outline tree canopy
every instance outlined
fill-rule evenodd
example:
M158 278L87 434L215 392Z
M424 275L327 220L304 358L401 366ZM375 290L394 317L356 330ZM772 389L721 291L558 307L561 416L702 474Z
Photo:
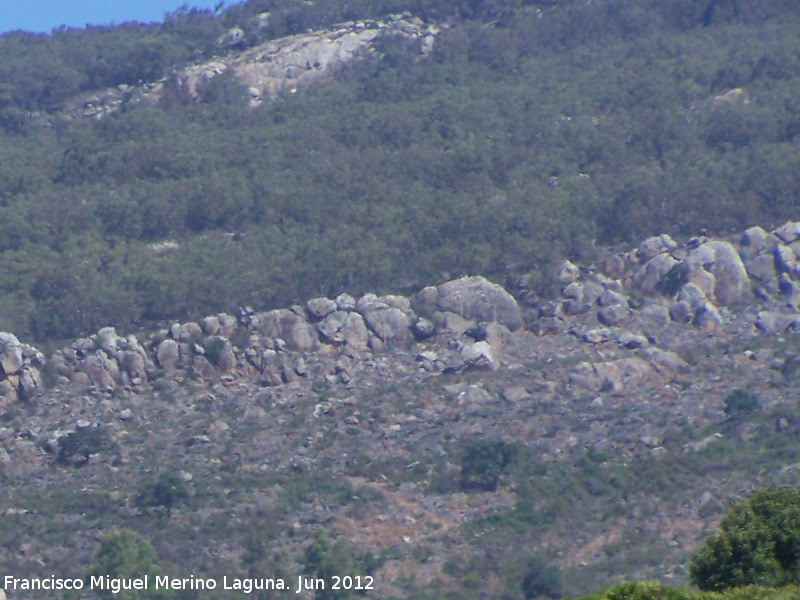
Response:
M737 503L732 507L720 524L719 533L706 541L700 551L692 560L690 567L691 580L702 590L720 591L728 588L755 585L775 587L800 583L800 490L789 488L770 488L757 491L748 500Z
M101 578L105 583L106 579L138 579L147 575L151 577L164 576L164 572L157 564L157 554L151 543L147 540L139 539L131 529L124 528L105 534L94 560L87 570L85 579L90 582L92 577ZM97 586L97 593L103 598L117 598L123 600L166 600L173 597L174 593L169 590L156 590L154 585L142 590L130 589L116 591L105 585L101 588Z
M484 274L500 282L524 276L528 286L545 293L553 265L565 257L590 258L596 243L630 242L655 233L695 234L702 229L722 232L794 218L800 186L800 99L800 18L789 0L752 3L703 0L497 1L364 0L360 2L253 0L218 11L180 9L158 24L56 30L50 35L11 33L0 37L0 274L0 329L42 341L85 335L106 324L131 329L165 319L185 319L246 305L267 309L324 294L407 291L463 274ZM344 66L330 82L256 108L248 106L245 90L231 78L220 77L207 97L196 103L171 88L171 72L229 50L217 43L228 27L242 26L246 45L347 19L375 17L402 11L446 23L427 59L413 45L385 38L376 55ZM156 106L127 106L98 120L65 118L62 108L78 93L166 78L168 90Z

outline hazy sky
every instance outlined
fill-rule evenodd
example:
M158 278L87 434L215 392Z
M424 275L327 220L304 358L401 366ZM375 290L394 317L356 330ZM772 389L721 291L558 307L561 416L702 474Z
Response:
M162 21L165 13L173 11L184 4L201 8L214 8L219 0L33 0L0 0L0 33L20 29L28 31L49 33L52 29L62 25L74 27L83 27L87 24L97 25L135 21L143 22ZM232 0L224 4L237 4Z

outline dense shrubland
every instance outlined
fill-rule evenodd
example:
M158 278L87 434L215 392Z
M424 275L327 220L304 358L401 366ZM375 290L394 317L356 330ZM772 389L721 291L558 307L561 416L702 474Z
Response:
M777 588L772 588L760 586L750 586L728 589L724 593L702 592L697 592L692 589L666 586L656 582L638 582L621 584L585 597L581 600L744 600L793 600L800 597L800 590L795 586L788 586Z
M757 491L746 501L735 504L720 524L720 531L705 542L700 552L694 557L690 566L690 574L694 583L703 590L723 591L730 588L754 585L777 587L798 584L800 577L798 570L800 563L800 491L792 488L768 488Z
M703 229L725 231L793 218L800 188L800 158L795 137L800 130L800 25L792 2L776 0L759 4L706 0L570 2L432 2L428 0L301 3L253 0L215 12L181 8L160 24L56 30L50 36L13 33L1 36L0 107L0 328L42 341L83 334L110 323L126 328L165 318L183 318L241 305L274 306L320 294L408 289L463 273L483 273L498 279L529 273L529 285L546 291L550 266L565 256L591 255L595 243L629 242L651 233L693 234ZM415 49L397 40L383 41L384 58L348 65L331 84L251 110L236 82L222 77L199 104L176 92L165 96L159 106L120 111L99 121L67 121L58 111L76 92L167 77L173 68L223 50L216 41L232 25L243 26L246 44L340 21L402 11L450 23L429 59L418 60ZM166 240L177 241L179 249L159 252L149 245ZM50 128L28 114L52 112ZM257 28L253 17L268 10L270 21ZM715 100L737 87L744 93Z

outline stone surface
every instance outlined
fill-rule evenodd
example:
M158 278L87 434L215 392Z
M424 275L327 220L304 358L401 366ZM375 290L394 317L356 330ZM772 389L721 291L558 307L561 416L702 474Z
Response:
M761 227L755 226L747 229L743 234L741 242L742 247L746 249L752 257L753 256L765 250L769 250L773 247L775 242L774 238L775 236L768 233Z
M437 312L432 315L433 320L436 326L440 329L453 334L461 335L476 326L477 322L476 319L466 319L455 313L448 311Z
M677 248L677 243L668 235L665 234L651 237L642 242L636 252L637 256L643 263L651 260L661 253L667 253Z
M800 329L800 315L795 315L783 314L772 311L759 311L755 323L756 328L766 333L780 333L792 329Z
M250 37L237 25L218 39L219 55L180 69L173 69L170 77L131 86L125 85L98 90L90 95L84 94L67 104L64 111L66 117L99 119L124 107L155 105L167 93L180 93L195 101L202 100L212 83L221 76L229 77L247 91L251 107L284 95L290 95L315 84L327 81L336 72L352 61L361 58L378 56L376 42L383 38L402 39L418 48L420 58L432 52L440 27L407 14L390 16L380 21L352 22L339 23L326 30L305 30L279 39L266 34L267 41L255 46L249 46L260 36ZM166 241L150 245L153 252L160 253L179 247L177 243Z
M714 303L719 306L732 306L746 302L752 297L750 280L741 258L731 243L723 241L711 241L700 246L689 254L686 260L690 272L697 270L705 270L714 275L715 281L713 296Z
M36 351L21 344L22 364L14 375L0 375L0 404L6 414L0 430L0 460L17 481L43 473L100 489L102 473L119 473L134 462L139 440L175 459L175 471L192 470L198 485L234 468L243 474L286 473L322 465L335 477L344 477L363 454L398 465L399 472L416 468L415 459L440 455L456 478L463 439L524 440L543 461L569 460L589 449L623 461L697 451L718 438L707 434L724 427L736 441L757 434L794 436L799 428L790 406L796 355L792 329L800 328L800 316L787 300L796 297L800 283L794 271L780 274L789 298L763 293L758 301L728 310L712 304L719 282L726 279L714 242L700 238L658 255L693 264L689 280L667 298L658 290L651 296L631 288L633 273L646 266L629 252L618 256L622 281L608 280L590 265L582 265L565 295L592 310L566 316L561 296L549 304L538 296L524 314L531 331L513 331L495 321L439 310L440 290L431 286L414 297L413 307L427 318L416 320L406 297L366 295L342 302L323 299L318 310L305 303L273 313L247 313L224 328L218 315L197 320L202 332L215 331L214 350L205 338L191 344L196 331L191 322L140 335L144 343L107 328L56 351L40 369ZM99 467L82 470L53 468L53 451L67 428L104 422L120 445L121 456L92 457ZM427 503L441 503L444 495L425 488L421 469L403 491L380 484L387 498L376 507L391 520L394 510L415 515L402 523L408 526ZM764 409L755 428L732 422L724 412L724 398L736 387L759 394ZM496 494L459 494L454 517L453 526L502 501L514 502L513 489L501 487ZM744 488L737 476L721 475L715 456L696 456L714 462L714 495L722 501L740 497ZM353 517L335 505L320 506L312 494L297 511L299 521L308 513L333 519ZM696 493L658 509L673 518L696 519ZM624 312L631 320L625 327L597 325L600 312L612 306ZM753 242L747 268L758 258L767 268L775 255L767 243ZM410 348L392 344L387 331L413 332L419 343ZM311 351L299 351L292 340L294 329L311 334L316 344ZM630 505L619 525L649 527L652 510L638 523ZM267 488L238 505L245 517L251 502L271 502ZM670 323L667 303L675 298L685 317ZM795 473L797 466L778 464L767 476ZM8 405L26 397L31 405L15 408ZM703 536L715 524L710 520L701 523ZM171 357L174 370L156 368ZM36 372L46 373L46 393ZM480 374L479 369L503 370L496 374ZM397 315L397 325L383 317Z
M339 295L336 299L337 309L343 311L351 311L355 310L356 304L356 299L352 296L348 294L344 293Z
M427 319L421 318L412 327L412 331L417 340L424 340L435 334L435 327L434 323Z
M218 333L218 335L225 337L231 337L235 332L238 326L238 320L233 316L226 313L219 313L217 316L220 326Z
M561 319L553 317L543 317L532 323L529 329L537 336L552 335L559 333L564 329L564 323Z
M684 324L691 323L693 316L693 312L691 307L687 301L679 301L669 305L669 315L673 322Z
M800 238L800 222L787 222L787 223L779 227L773 231L774 235L778 237L783 242L786 244L790 244Z
M568 284L573 282L580 276L580 271L578 267L568 260L565 260L558 268L556 275L558 281L564 284Z
M42 383L39 371L34 367L25 367L20 371L19 382L19 388L18 393L20 398L24 400L31 400L42 387Z
M485 322L479 324L470 335L477 341L485 341L497 351L513 341L513 334L506 326L496 322Z
M657 376L652 366L644 359L637 357L631 357L613 361L594 363L583 362L574 368L570 377L571 382L587 389L597 390L603 388L616 391L624 389L625 385L643 381L651 380Z
M460 358L467 368L495 371L499 369L500 364L491 346L485 340L471 344L465 345L460 352Z
M383 343L406 344L411 340L412 336L410 328L412 320L407 314L397 308L387 306L387 308L369 311L364 314L364 320L369 328Z
M592 329L583 334L582 339L584 341L591 344L596 344L606 342L610 340L611 336L610 330L606 329Z
M598 319L604 326L618 326L627 323L629 320L629 313L626 305L617 304L602 308L598 313Z
M179 359L179 354L178 343L174 340L170 339L166 339L159 344L156 350L156 359L159 365L162 368L168 371L175 370Z
M584 294L583 285L578 282L573 282L565 287L562 291L562 295L564 298L573 299L579 302L583 302Z
M94 386L100 389L114 388L115 384L114 372L115 370L115 360L108 357L104 351L98 350L86 358L84 367L85 371ZM171 339L166 341L175 344Z
M146 360L144 355L138 352L132 351L126 351L121 354L121 368L125 370L131 378L140 377L145 374Z
M658 291L657 287L662 278L679 262L667 253L662 253L655 256L638 269L633 276L632 283L634 288L645 294L654 294Z
M648 339L644 336L630 332L622 332L618 338L618 343L622 346L629 349L639 349L647 347L649 343Z
M699 286L694 283L687 283L680 291L677 298L678 302L684 302L689 305L691 310L695 311L706 304L707 300L706 296Z
M218 335L221 329L221 325L218 316L209 316L200 320L200 324L202 331L205 335L210 336Z
M0 366L3 372L6 376L16 374L23 365L22 347L20 342L16 336L12 334L4 332L0 332Z
M359 313L351 312L346 318L341 330L342 338L346 345L359 351L366 350L369 338L367 327L363 318Z
M355 306L355 310L363 315L364 315L368 312L389 308L389 305L386 303L374 293L367 293L360 297L357 301Z
M665 373L673 375L686 370L689 366L679 355L672 351L652 347L645 350L645 356L649 363L653 365L659 373Z
M568 316L574 316L584 314L591 310L591 304L573 299L567 299L562 304L562 313Z
M489 281L483 277L477 277L466 277L445 283L438 287L440 306L467 319L476 319L480 321L494 321L504 324L511 330L521 329L523 322L519 307L515 299L502 287Z
M668 307L660 304L651 304L644 307L641 311L641 315L646 319L655 324L662 325L666 325L670 319L670 311Z
M335 301L327 298L318 298L307 301L306 305L306 309L310 317L315 320L320 320L337 310L337 305Z
M777 274L775 268L776 260L772 254L766 253L757 256L746 263L745 266L748 275L763 285L770 291L774 293L777 289Z
M693 322L694 325L703 331L711 331L720 330L724 324L723 320L719 312L715 306L708 302L700 306L696 312Z
M716 277L710 272L702 268L693 268L687 275L687 284L693 284L707 297L713 297L716 285Z
M181 342L194 342L198 340L204 335L201 326L197 323L193 322L189 322L182 325L178 339Z
M344 343L344 336L341 332L349 313L342 311L334 311L326 316L323 320L317 323L316 327L323 341L334 344L340 344Z
M774 248L774 265L778 273L792 273L797 263L797 258L794 251L789 246L779 245Z
M317 333L314 327L301 316L289 309L278 309L264 313L260 313L252 317L251 322L257 331L263 335L284 340L289 348L305 352L312 351L318 347Z
M384 295L379 297L379 300L388 306L399 310L404 313L409 314L412 312L409 298L399 295Z
M607 289L597 298L597 304L601 307L606 307L626 304L626 298L620 293Z
M530 398L532 396L524 386L511 386L504 389L502 394L503 398L509 402L521 402Z

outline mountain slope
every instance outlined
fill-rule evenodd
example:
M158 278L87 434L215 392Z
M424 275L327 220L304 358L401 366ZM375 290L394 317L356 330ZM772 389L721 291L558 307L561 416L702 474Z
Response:
M285 577L289 582L313 568L331 549L350 576L371 575L381 598L518 597L529 566L545 560L564 572L567 595L587 593L624 579L656 578L685 584L687 561L732 501L763 485L795 485L800 455L797 433L797 314L784 311L788 293L765 285L766 268L739 280L739 254L726 257L724 249L737 247L754 273L765 257L785 256L800 232L796 222L770 233L751 227L741 241L697 239L683 246L662 235L594 265L565 264L558 274L565 284L560 299L526 312L506 291L480 278L465 278L421 290L414 296L316 298L290 309L210 317L126 338L107 327L46 357L2 333L3 401L0 453L4 517L0 569L19 577L35 577L43 567L61 576L82 577L104 534L125 525L153 542L164 570L177 577ZM152 490L161 477L181 480L187 496L169 504ZM701 278L715 283L689 324L678 309L697 295ZM687 265L687 280L674 281L675 268L653 277L667 259ZM796 283L797 275L783 270L782 279ZM774 279L784 267L773 261ZM738 299L725 293L741 286Z
M407 290L459 274L482 273L501 281L530 272L531 286L543 294L553 287L549 268L564 256L591 255L594 242L619 242L666 230L677 236L792 218L797 194L797 18L791 8L776 2L749 8L717 7L706 25L702 3L660 3L647 13L639 3L566 3L550 6L474 5L465 14L446 4L439 9L416 7L428 23L447 22L432 52L421 61L419 44L386 38L371 58L349 63L328 83L252 109L250 91L224 75L213 79L199 102L171 83L155 106L129 106L95 122L64 118L68 89L92 91L91 80L136 88L137 79L89 77L77 88L34 77L8 92L9 115L2 143L0 259L5 277L0 288L1 328L41 341L83 335L111 322L126 331L160 319L196 316L249 304L261 309L324 293ZM325 2L288 27L299 4L277 9L249 3L218 16L185 13L157 28L62 32L48 40L24 41L52 52L65 39L85 50L97 36L177 35L194 22L204 34L179 34L183 44L202 39L200 65L216 52L224 64L269 39L340 21L344 7ZM246 48L219 49L217 39L236 25L244 32ZM152 76L136 76L155 83L169 74L172 64L156 61ZM15 73L49 73L8 59ZM269 9L268 27L260 33L252 18ZM61 90L58 101L34 95L35 89ZM25 60L44 64L46 58L30 51ZM16 119L28 109L48 117ZM12 50L22 37L5 37ZM381 7L364 7L371 16Z

